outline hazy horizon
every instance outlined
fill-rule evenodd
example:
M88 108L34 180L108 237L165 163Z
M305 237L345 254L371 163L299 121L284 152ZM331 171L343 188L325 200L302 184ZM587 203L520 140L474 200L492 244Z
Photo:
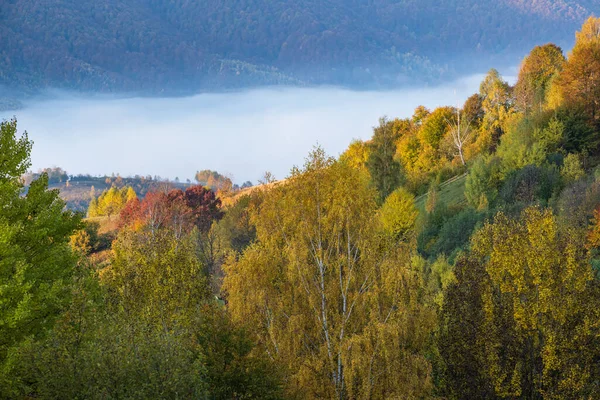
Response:
M484 75L478 74L436 87L414 88L389 91L356 91L331 87L313 88L273 87L226 93L210 93L178 98L117 98L57 93L29 101L22 110L0 113L2 119L17 116L19 131L27 130L34 143L32 154L32 171L57 165L71 174L109 175L113 173L123 176L149 175L172 179L192 179L197 170L209 169L230 175L238 183L249 180L255 183L269 170L278 179L284 178L294 165L300 165L312 147L318 143L331 155L338 156L353 139L369 139L380 117L409 117L419 104L431 109L443 105L461 105L467 97L476 92Z

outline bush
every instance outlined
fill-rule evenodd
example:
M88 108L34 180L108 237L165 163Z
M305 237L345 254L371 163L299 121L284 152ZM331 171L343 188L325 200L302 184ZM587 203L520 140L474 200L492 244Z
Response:
M452 258L456 253L467 245L473 232L477 227L485 218L485 214L474 210L470 207L449 218L444 224L439 231L437 238L431 249L432 255L446 254Z
M540 167L533 165L529 165L521 169L510 174L505 181L500 192L500 198L503 203L508 205L521 204L525 205L539 202L545 205L555 192L560 186L560 176L557 170L551 167Z

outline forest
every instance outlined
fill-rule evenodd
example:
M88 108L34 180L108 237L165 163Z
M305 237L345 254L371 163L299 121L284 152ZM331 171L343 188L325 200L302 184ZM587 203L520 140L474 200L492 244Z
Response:
M591 0L506 0L481 2L476 0L427 1L357 0L308 1L274 0L227 0L218 2L178 0L11 0L0 3L0 84L29 94L48 87L89 91L125 91L158 94L245 87L259 85L285 85L336 84L356 87L401 85L416 81L427 82L455 75L479 72L481 68L521 57L534 44L544 40L571 47L570 35L588 15L599 11L596 2ZM496 65L501 68L514 65Z
M70 210L49 182L65 179L64 170L52 169L28 176L32 143L14 119L0 124L0 399L501 399L600 399L600 68L600 18L590 17L576 34L575 46L567 55L555 44L536 45L522 61L516 83L510 86L495 69L488 72L477 91L460 107L416 108L411 118L381 118L369 141L354 141L336 158L317 146L280 182L267 173L259 185L234 190L229 179L213 171L198 171L197 184L136 188L136 180L112 182L93 195L86 214Z

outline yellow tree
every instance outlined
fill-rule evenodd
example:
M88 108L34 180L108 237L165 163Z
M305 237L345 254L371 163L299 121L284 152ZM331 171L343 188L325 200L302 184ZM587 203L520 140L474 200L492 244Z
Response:
M505 125L513 112L513 97L510 85L504 80L497 70L491 69L488 73L480 85L479 93L481 100L481 106L484 112L482 123L480 127L481 131L477 140L477 146L480 151L487 150L495 146L505 129Z
M424 289L426 285L413 246L409 244L386 243L378 246L378 253L373 261L374 267L370 288L366 294L363 310L365 325L361 332L353 335L348 342L344 352L347 365L346 378L348 385L347 399L420 399L430 397L433 386L431 363L426 355L435 325L435 311Z
M541 109L545 101L547 92L550 84L554 76L560 72L565 62L565 58L560 47L550 43L542 46L536 46L524 60L521 65L517 82L515 86L515 96L516 104L521 111L527 112L533 109Z
M598 28L600 22L599 18L590 17L583 25L581 31L576 34L576 43L560 76L557 83L560 89L561 97L566 105L570 107L578 107L582 109L593 122L600 118L599 112L600 108L600 31Z
M410 234L414 232L415 223L418 215L418 211L415 205L414 196L403 188L397 189L387 198L380 211L380 219L384 233L394 240L402 240L408 238Z
M399 385L395 391L427 392L428 379L415 379L415 375L428 378L428 362L418 351L412 352L399 345L413 332L401 322L409 319L418 327L422 321L400 304L409 296L404 280L409 273L399 264L395 248L380 252L377 240L376 195L363 174L344 163L328 158L320 148L310 154L303 169L294 169L286 184L271 188L263 194L264 200L253 214L258 240L237 260L231 258L225 267L224 287L232 317L253 332L263 350L287 370L289 388L307 398L367 398L391 392L391 381L411 380L413 387ZM373 374L385 368L387 378L367 379L369 371ZM390 363L378 357L381 351L391 351ZM409 352L415 363L400 363ZM418 349L421 342L417 340L413 349ZM404 337L396 330L402 326ZM405 371L393 368L402 365Z
M340 155L340 160L346 162L354 168L362 170L367 171L367 164L370 154L371 150L369 147L368 143L361 140L353 140L345 151L345 152Z
M125 228L119 234L113 245L113 256L110 269L103 275L103 279L117 291L122 305L126 312L135 313L137 318L147 317L154 322L166 327L173 322L182 323L182 315L193 310L208 297L206 279L203 275L201 265L196 255L194 235L188 235L179 239L171 232L165 229L152 233L147 229L136 231Z
M489 343L486 347L488 355L488 367L498 395L553 399L572 398L593 398L599 395L595 377L597 372L594 359L599 354L595 347L588 346L600 332L598 321L598 285L593 279L592 271L583 242L583 233L571 230L562 232L551 211L534 207L525 210L519 220L511 219L499 213L493 223L487 223L475 237L472 244L474 253L483 260L494 289L484 296L484 311L491 324L493 315L503 310L509 310L516 338L509 345L517 350L512 359L505 363L500 362L507 347L497 343ZM504 300L504 305L493 300L492 291L499 292Z
M121 190L113 186L110 189L103 191L101 195L96 199L93 194L92 190L92 199L88 208L88 217L105 216L111 216L119 213L128 201L138 198L133 188L129 186L123 187Z
M576 46L589 44L591 43L600 44L600 18L591 16L586 20L582 26L581 31L576 32Z
M120 190L124 199L124 201L123 205L137 198L137 195L135 191L131 186L127 186Z
M432 149L437 150L443 137L445 136L448 130L448 121L453 121L455 113L454 109L450 107L438 107L424 119L418 133L419 138L424 146L430 146Z

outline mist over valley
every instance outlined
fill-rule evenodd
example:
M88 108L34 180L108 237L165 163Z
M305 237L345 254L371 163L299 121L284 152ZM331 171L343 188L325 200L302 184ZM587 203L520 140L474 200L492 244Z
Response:
M285 178L293 165L302 165L307 152L318 143L331 155L339 155L353 139L368 139L380 117L409 117L417 106L423 105L431 109L446 104L461 105L467 97L478 91L483 75L474 75L435 87L411 88L388 91L356 91L333 87L308 88L273 87L224 93L209 93L186 97L154 98L119 98L109 95L87 96L65 92L50 92L26 103L21 110L0 113L1 118L16 116L20 127L28 132L35 144L32 155L32 170L58 165L71 174L111 175L149 175L172 179L192 179L196 170L209 169L232 175L234 182L257 181L268 170L278 179Z

